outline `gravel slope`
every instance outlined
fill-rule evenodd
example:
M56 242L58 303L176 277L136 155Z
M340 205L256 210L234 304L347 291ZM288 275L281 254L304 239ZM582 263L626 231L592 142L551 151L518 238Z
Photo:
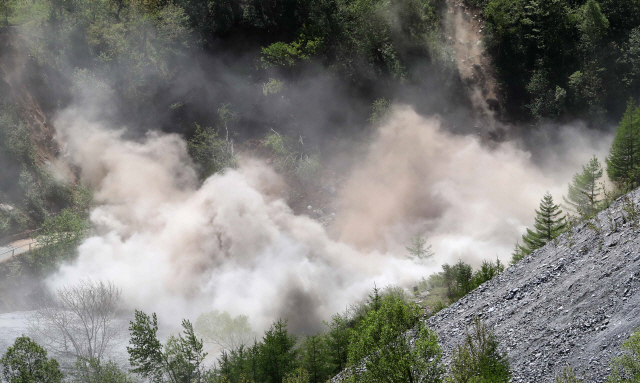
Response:
M514 382L554 382L554 377L567 365L571 365L586 382L603 382L609 371L610 358L620 353L620 345L640 323L640 193L636 191L621 198L591 221L580 224L551 243L535 252L454 304L428 319L428 324L437 332L448 363L452 349L463 340L466 328L476 315L480 317L492 328L511 361Z

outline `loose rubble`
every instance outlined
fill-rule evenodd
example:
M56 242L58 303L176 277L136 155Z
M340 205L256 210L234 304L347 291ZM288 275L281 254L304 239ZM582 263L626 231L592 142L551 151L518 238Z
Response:
M611 358L621 353L620 347L634 329L640 326L640 193L636 191L618 199L610 208L600 213L592 220L580 223L571 230L543 248L536 251L492 280L487 282L457 302L428 319L428 325L437 332L447 365L453 349L463 341L466 329L476 316L482 318L494 332L510 360L513 373L512 382L555 382L555 376L567 365L572 366L585 382L603 382L610 371L609 364Z

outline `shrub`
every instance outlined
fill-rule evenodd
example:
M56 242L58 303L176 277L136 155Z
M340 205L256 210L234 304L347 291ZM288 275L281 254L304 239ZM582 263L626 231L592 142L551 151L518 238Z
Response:
M636 382L640 381L640 329L636 329L628 339L623 343L622 348L624 352L621 356L614 358L611 363L612 367L612 372L605 382L610 383Z
M450 371L447 383L492 383L509 382L511 375L509 364L506 354L499 351L499 345L493 333L488 329L486 325L476 317L472 327L467 329L467 334L464 342L455 349L452 356Z
M563 369L563 370L562 374L556 376L555 382L558 383L581 383L581 380L577 378L575 372L572 367L568 366Z
M394 293L382 298L378 308L370 310L357 326L354 331L349 349L349 362L353 369L354 374L351 379L360 382L440 382L443 372L440 364L442 353L437 341L437 335L420 320L421 310L417 305L405 302ZM412 328L418 333L412 346L412 335L408 330Z

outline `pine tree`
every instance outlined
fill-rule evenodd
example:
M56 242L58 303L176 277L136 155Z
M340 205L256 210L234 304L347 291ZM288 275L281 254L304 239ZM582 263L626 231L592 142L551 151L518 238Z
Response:
M520 244L518 241L515 246L514 251L512 254L511 264L515 264L525 257L525 256L529 254Z
M602 189L598 184L598 180L602 177L603 171L600 163L594 154L588 165L582 167L582 173L576 173L573 177L573 181L569 184L567 197L564 198L564 201L583 217L589 217L598 211L601 200L599 199L601 195Z
M524 255L530 254L534 250L540 248L563 232L566 228L565 216L561 217L562 211L558 205L554 204L552 196L547 192L541 201L539 208L541 210L536 210L536 214L534 226L535 231L528 229L522 238L523 244L520 249Z
M639 178L638 169L640 162L640 108L632 99L628 104L627 109L621 120L616 132L609 154L606 160L608 177L623 190L628 190L637 186Z
M411 239L411 247L405 247L409 253L408 258L412 260L417 263L421 263L429 258L433 257L434 253L432 252L431 247L426 245L427 239L425 235L419 234Z
M307 382L310 383L319 383L324 382L332 376L329 370L328 353L326 342L326 338L321 334L307 337L301 350L302 354L302 367L307 371L309 376Z
M286 320L278 319L265 333L262 344L260 346L259 359L258 363L261 374L261 381L268 383L281 383L284 377L289 373L296 369L297 352L293 349L296 343L296 338L288 332Z

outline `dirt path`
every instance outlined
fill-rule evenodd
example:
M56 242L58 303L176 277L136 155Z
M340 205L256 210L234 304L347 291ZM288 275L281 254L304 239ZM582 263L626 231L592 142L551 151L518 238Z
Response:
M0 263L6 261L10 259L14 256L23 253L27 252L36 247L37 245L36 241L32 238L27 238L25 239L19 240L11 243L6 246L0 248Z

